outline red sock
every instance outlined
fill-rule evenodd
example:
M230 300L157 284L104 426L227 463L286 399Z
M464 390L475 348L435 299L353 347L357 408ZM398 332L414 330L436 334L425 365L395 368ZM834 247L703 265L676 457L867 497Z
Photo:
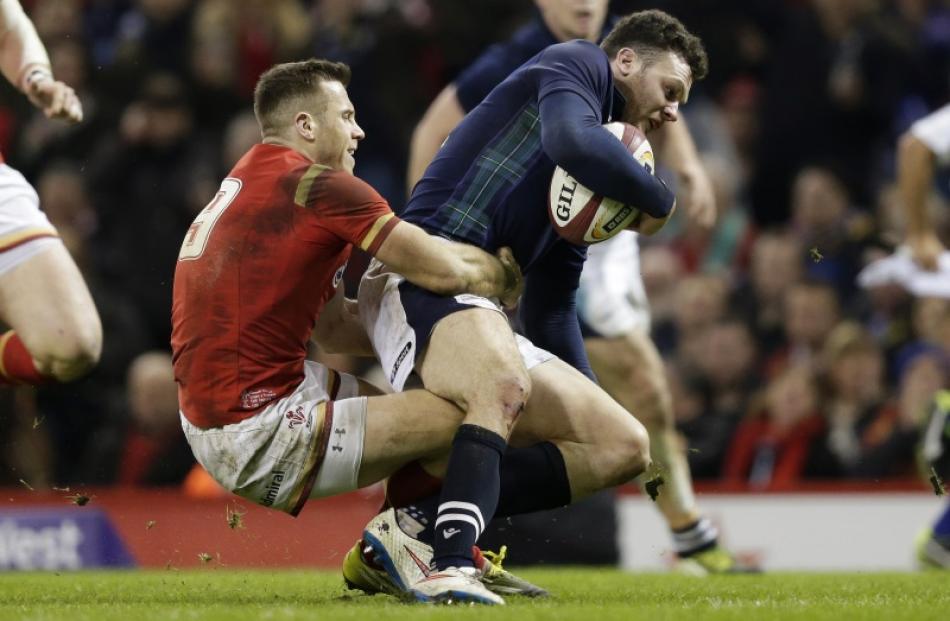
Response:
M408 463L388 478L386 485L386 496L382 510L391 507L404 507L415 501L437 494L441 490L442 480L427 473L418 461Z
M35 385L43 383L49 379L40 374L36 368L31 355L17 334L12 330L0 335L0 384L11 385L26 384Z

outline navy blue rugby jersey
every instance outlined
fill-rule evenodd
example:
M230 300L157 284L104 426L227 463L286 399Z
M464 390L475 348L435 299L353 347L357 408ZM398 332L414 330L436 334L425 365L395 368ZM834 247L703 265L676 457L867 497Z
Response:
M655 217L663 217L672 209L673 197L669 190L630 156L623 144L601 125L621 116L624 102L614 87L608 56L597 46L586 41L576 40L547 47L515 71L470 112L448 138L414 189L401 217L437 235L473 244L492 252L503 246L510 246L527 279L521 309L527 337L590 376L574 308L574 298L587 249L559 237L550 222L547 205L550 182L556 164L561 166L585 186L600 194L634 205Z
M599 47L587 41L577 40L550 46L516 70L471 111L448 138L414 189L402 217L433 233L491 250L510 245L525 274L557 244L568 244L553 230L547 211L548 190L555 165L561 165L581 183L599 193L634 205L659 218L668 213L674 200L668 189L638 164L615 137L601 126L621 113L624 100L614 88L608 57ZM570 273L569 266L579 272L587 251L576 245L571 252L562 252L563 257L572 256L571 265L560 265L564 274Z

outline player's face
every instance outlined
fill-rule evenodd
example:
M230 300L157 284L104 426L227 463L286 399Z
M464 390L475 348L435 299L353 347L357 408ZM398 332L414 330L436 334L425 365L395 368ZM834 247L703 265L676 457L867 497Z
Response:
M311 154L315 162L335 169L345 170L352 173L355 163L354 155L357 148L358 141L364 138L365 134L356 121L354 107L348 96L345 87L339 82L322 82L321 112L314 115L316 141L314 143L314 152Z
M585 39L596 42L599 38L607 13L608 0L535 0L545 23L559 41L566 41L574 39Z
M690 67L680 56L670 51L663 52L654 58L645 62L628 49L618 52L618 64L620 75L615 74L616 82L627 100L624 115L626 122L636 125L645 133L652 131L669 122L675 122L678 118L679 106L687 100L692 81ZM633 54L632 59L624 60L624 53Z

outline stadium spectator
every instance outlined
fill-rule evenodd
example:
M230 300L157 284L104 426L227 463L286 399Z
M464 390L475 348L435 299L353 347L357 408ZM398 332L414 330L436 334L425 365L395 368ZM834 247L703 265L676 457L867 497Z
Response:
M792 212L791 227L801 246L807 250L810 259L805 262L805 276L812 280L826 283L834 288L842 300L850 300L855 286L856 275L861 266L862 251L874 229L874 224L870 215L852 208L847 188L830 168L823 166L808 166L798 172L793 181L791 206Z
M885 360L882 352L869 333L856 322L841 322L830 334L822 352L822 363L827 394L823 400L828 427L820 449L812 457L812 466L831 477L872 478L907 475L912 469L917 420L906 416L894 400L889 398L885 378Z
M760 383L756 345L746 325L738 319L726 318L706 328L698 337L702 342L696 367L696 374L690 382L701 389L705 403L706 412L689 420L679 419L679 427L686 437L690 450L687 455L691 465L699 469L695 476L703 478L717 478L721 473L721 467L734 431L749 409L751 396Z
M810 365L814 371L818 371L817 358L828 335L841 318L837 293L830 285L809 281L803 281L793 285L784 293L783 306L783 341L779 348L769 353L764 365L766 377L771 378L776 377L789 366L802 365Z
M170 354L164 351L148 351L136 357L129 366L122 419L114 426L106 428L94 436L89 444L96 449L87 453L84 468L90 481L133 486L168 486L180 484L196 462L181 430L177 392Z
M219 153L213 139L195 125L190 100L183 81L170 73L157 73L146 76L140 94L124 109L118 131L104 140L91 166L90 185L101 225L94 248L98 267L106 277L119 282L144 315L150 339L150 349L166 346L169 334L168 311L171 301L172 279L176 255L183 233L214 191Z
M728 308L728 283L724 276L709 274L694 274L680 279L676 286L672 320L669 326L659 328L661 332L658 341L672 347L667 353L687 372L696 372L696 366L702 346L701 336L706 329L724 317ZM668 331L668 335L663 335L661 331Z
M805 365L796 365L785 369L766 386L760 405L753 405L747 417L740 423L727 454L723 475L726 481L744 483L755 489L786 489L806 479L823 473L814 471L809 460L825 428L825 423L819 407L819 396L812 371Z
M784 300L786 292L802 279L804 250L796 238L785 230L763 232L758 235L752 246L749 269L732 292L731 307L742 316L751 329L762 356L768 355L780 347L783 339Z

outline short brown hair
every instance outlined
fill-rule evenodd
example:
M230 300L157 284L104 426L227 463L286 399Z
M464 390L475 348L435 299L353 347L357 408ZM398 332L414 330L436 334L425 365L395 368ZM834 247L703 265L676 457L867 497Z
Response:
M648 59L658 51L671 51L679 55L690 67L694 82L703 79L708 71L708 58L701 40L696 36L690 33L678 19L660 10L648 10L630 14L619 20L600 45L612 59L621 48L630 47L640 55Z
M283 63L273 66L260 76L254 90L254 113L264 133L278 125L275 114L283 104L294 99L312 95L324 81L339 81L345 88L349 83L351 73L349 66L343 63L314 58L304 61Z

